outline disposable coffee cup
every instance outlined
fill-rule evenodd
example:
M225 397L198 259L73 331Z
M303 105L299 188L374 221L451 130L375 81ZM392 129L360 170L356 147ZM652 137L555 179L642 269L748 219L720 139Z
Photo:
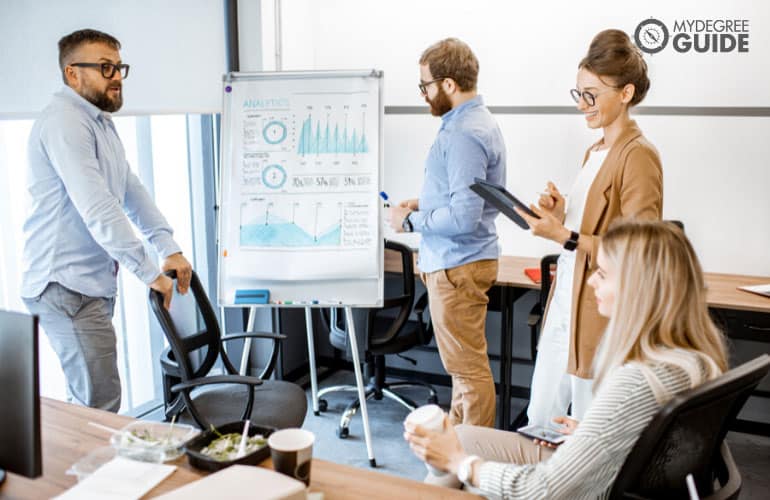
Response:
M315 439L314 434L306 430L293 428L276 431L268 437L268 445L271 451L271 456L274 470L303 482L309 487L312 458L312 446Z
M418 425L425 429L438 432L444 432L444 419L445 413L438 405L432 404L419 407L414 410L407 416L405 421L413 425ZM438 469L426 463L427 469L435 476L443 476L447 473Z

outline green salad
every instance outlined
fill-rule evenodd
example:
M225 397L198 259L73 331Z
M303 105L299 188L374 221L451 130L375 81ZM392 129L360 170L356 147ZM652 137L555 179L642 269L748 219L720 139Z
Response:
M241 434L235 433L221 434L199 452L218 461L229 461L238 458L238 453L241 440ZM267 442L263 435L257 434L247 438L245 449L245 454L251 453L265 446Z
M121 446L130 446L138 444L146 447L165 446L174 445L175 438L170 432L165 434L163 437L157 437L148 429L135 430L135 429L122 434L121 439Z

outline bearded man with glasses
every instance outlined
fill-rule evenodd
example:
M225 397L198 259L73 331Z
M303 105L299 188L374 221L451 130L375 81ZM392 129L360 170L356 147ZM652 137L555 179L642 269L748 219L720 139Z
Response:
M130 68L120 60L120 41L105 33L88 29L68 34L59 41L59 63L65 86L57 93L35 122L28 143L27 193L29 209L25 223L24 264L21 295L29 311L38 316L65 374L69 399L74 403L115 412L120 408L121 387L118 373L115 330L112 324L119 266L125 267L151 288L162 293L169 308L174 282L160 271L177 270L179 293L187 293L192 268L174 239L172 229L127 163L125 152L110 114L120 109L123 103L122 84ZM131 221L165 261L160 268L134 233Z
M432 114L441 117L441 126L425 163L425 180L419 198L404 201L390 209L390 224L397 232L421 232L419 266L429 295L431 314L437 344L443 365L452 378L451 422L492 427L495 419L495 387L488 359L485 326L489 290L497 277L499 246L494 220L499 212L468 188L476 177L498 184L505 184L506 168L505 146L500 129L477 91L478 60L466 43L454 38L449 38L438 42L424 51L420 59L420 82L418 87Z

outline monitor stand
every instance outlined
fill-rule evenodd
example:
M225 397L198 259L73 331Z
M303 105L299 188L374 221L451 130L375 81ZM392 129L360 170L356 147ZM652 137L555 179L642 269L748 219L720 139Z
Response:
M5 470L0 468L0 485L2 485L2 484L6 478L6 474Z

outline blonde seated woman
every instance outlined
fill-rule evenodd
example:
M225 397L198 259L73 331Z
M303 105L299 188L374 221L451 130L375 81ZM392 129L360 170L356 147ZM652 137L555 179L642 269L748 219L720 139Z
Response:
M443 476L428 475L426 482L458 488L464 483L483 495L506 498L595 498L607 495L624 461L643 430L663 405L677 393L690 389L718 376L727 369L724 338L709 316L702 270L691 245L681 230L665 222L623 221L613 224L602 238L597 257L597 268L588 282L594 290L600 314L610 319L594 367L594 399L581 422L563 417L554 419L568 439L554 450L544 442L534 442L516 433L465 425L452 427L445 418L444 432L433 432L407 424L404 436L417 456L435 468L450 473Z

